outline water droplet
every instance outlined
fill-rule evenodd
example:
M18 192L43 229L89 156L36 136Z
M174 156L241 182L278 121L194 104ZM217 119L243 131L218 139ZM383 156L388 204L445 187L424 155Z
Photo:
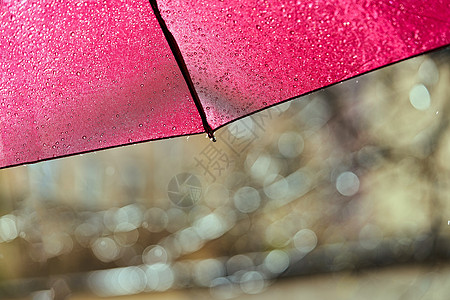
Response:
M128 142L132 142L132 141L131 137L129 140L128 138Z
M142 127L143 125L144 124L139 124L139 127Z
M173 126L172 129L174 132L176 130L176 126Z
M140 84L140 87L143 88L144 86L144 84Z
M82 136L82 139L86 139L87 137L86 136Z

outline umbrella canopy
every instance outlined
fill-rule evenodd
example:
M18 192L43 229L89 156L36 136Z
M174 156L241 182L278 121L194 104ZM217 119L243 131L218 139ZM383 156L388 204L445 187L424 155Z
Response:
M77 1L66 3L56 0L0 1L0 168L125 144L203 132L214 129L258 110L412 56L447 45L450 41L448 26L450 7L447 1L403 1L399 3L390 1L364 2L354 0L326 1L200 1L158 1L158 8L155 1L138 0L92 1ZM166 24L174 39L165 29Z

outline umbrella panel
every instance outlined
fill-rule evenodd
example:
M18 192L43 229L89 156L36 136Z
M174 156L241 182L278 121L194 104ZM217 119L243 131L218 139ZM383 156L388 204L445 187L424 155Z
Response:
M447 1L441 0L426 4L415 0L394 3L390 1L364 2L355 0L325 1L200 1L176 1L160 0L159 5L162 15L179 44L212 128L216 128L255 111L294 97L341 81L400 60L449 44L448 22L450 9Z
M180 135L197 133L203 130L201 120L173 56L147 1L77 2L60 4L60 1L41 0L32 2L2 2L0 18L0 53L1 57L0 70L0 167L19 164L125 144Z

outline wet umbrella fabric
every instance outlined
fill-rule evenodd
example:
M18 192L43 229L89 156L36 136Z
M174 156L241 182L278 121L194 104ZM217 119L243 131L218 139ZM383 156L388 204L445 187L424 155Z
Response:
M358 1L354 0L326 1L174 1L158 0L159 12L177 42L201 104L197 105L160 25L161 21L147 0L82 1L64 2L53 0L0 1L0 167L15 165L137 142L204 132L204 124L198 109L204 114L209 126L214 129L258 110L406 58L447 45L450 41L449 25L450 5L447 1Z

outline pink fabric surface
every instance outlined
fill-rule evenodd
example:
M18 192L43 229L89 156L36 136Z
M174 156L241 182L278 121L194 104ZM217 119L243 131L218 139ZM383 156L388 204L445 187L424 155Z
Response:
M147 0L75 1L41 0L29 1L8 1L2 0L0 7L0 167L35 161L129 143L178 135L196 133L203 131L202 123L183 78Z
M169 27L179 44L207 115L209 124L215 128L259 109L406 58L450 43L450 2L446 0L427 1L423 0L406 0L402 1L320 0L299 1L293 0L268 0L264 1L246 0L225 1L193 0L187 1L159 0L159 8Z
M14 165L141 141L202 132L202 121L147 0L75 1L41 0L27 1L1 0L0 8L0 167ZM159 0L159 6L163 16L180 47L211 126L215 128L262 108L429 50L449 44L450 3L444 0L428 1L359 1L355 0L263 1L246 0L226 1L201 0L179 1Z

